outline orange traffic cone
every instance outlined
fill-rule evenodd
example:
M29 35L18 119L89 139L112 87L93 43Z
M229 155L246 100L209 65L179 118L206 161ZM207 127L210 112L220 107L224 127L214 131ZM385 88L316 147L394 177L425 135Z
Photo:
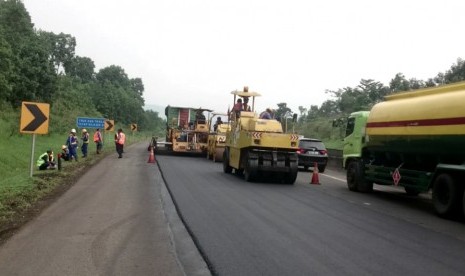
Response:
M310 184L315 184L319 185L320 184L319 180L318 171L318 167L316 162L315 161L314 166L311 182Z
M149 158L148 163L156 163L154 153L153 147L150 147L150 154Z

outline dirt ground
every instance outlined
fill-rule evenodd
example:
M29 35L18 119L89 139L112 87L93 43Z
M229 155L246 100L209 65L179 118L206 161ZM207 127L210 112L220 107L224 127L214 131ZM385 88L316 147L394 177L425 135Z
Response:
M23 227L23 226L36 217L45 209L75 184L79 176L83 174L108 154L104 154L97 157L91 162L81 162L78 166L73 166L73 170L69 169L63 168L64 173L60 176L55 188L40 199L33 203L25 210L19 211L13 215L9 221L0 224L0 245L7 241L11 237ZM46 180L55 176L61 172L58 171L50 171L50 173L37 174L33 176L38 179ZM66 163L62 164L65 168Z

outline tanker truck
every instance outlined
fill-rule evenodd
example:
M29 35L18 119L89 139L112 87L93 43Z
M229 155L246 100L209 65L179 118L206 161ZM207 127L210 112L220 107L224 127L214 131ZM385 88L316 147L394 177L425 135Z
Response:
M374 184L402 186L407 194L414 196L422 192L432 191L432 199L436 213L443 217L451 217L465 213L465 196L464 192L465 180L465 82L423 89L386 96L384 101L373 106L372 111L363 111L352 113L347 120L346 135L344 139L343 158L343 165L346 170L347 185L350 191L371 192Z

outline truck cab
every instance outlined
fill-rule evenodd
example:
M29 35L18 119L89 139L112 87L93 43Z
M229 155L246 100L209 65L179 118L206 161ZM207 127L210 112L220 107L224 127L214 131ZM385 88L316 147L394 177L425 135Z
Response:
M350 115L347 120L346 131L343 146L343 168L347 168L348 161L355 158L360 158L363 145L365 142L366 137L365 128L369 113L369 111L358 111L360 112L355 112Z

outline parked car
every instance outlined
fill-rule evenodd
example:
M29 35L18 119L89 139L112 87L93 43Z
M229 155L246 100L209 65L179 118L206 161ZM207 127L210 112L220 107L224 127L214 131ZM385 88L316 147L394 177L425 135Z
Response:
M318 171L320 172L324 172L328 161L328 154L326 148L324 144L321 140L310 138L300 138L299 141L299 148L297 152L298 156L298 165L303 166L306 171L310 167L314 167L315 162L317 163Z

